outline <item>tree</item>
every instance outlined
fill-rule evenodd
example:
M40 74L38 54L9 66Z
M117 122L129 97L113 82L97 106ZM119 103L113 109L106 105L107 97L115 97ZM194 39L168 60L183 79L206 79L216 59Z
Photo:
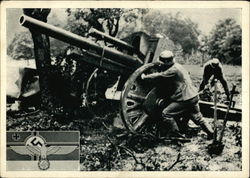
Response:
M122 15L120 28L118 32L117 37L121 39L125 38L129 35L131 35L131 33L141 31L145 31L143 28L143 20L144 16L151 10L144 8L135 8L133 9L127 9L127 11Z
M102 32L108 31L109 35L114 36L116 36L117 33L119 28L119 22L120 18L123 13L123 9L117 8L100 8L94 9L96 8L92 8L88 9L87 8L83 9L67 9L66 11L68 14L68 24L66 28L74 33L84 36L86 36L90 28L94 28Z
M202 56L201 66L203 66L203 65L205 61L205 57L206 55L207 57L209 48L208 43L208 37L205 35L200 35L199 38L199 45L198 49L200 52Z
M152 35L154 35L157 33L161 33L166 35L171 40L176 44L180 44L182 47L184 54L191 54L192 52L197 50L199 45L198 37L200 33L198 29L198 25L190 20L189 18L183 18L181 14L182 13L177 13L174 15L170 14L165 14L160 11L151 11L153 12L147 14L143 20L144 28L147 31Z
M41 97L41 107L49 111L53 111L53 108L55 108L55 100L52 94L52 90L50 82L51 72L50 68L51 68L50 48L50 44L49 37L38 32L32 29L30 29L34 45L34 53L35 55L36 65L39 75L39 81ZM24 14L28 16L30 16L44 22L47 22L47 17L52 9L23 9Z
M67 9L66 11L68 14L68 24L66 28L74 33L84 36L87 36L89 28L94 28L100 31L107 33L111 36L115 37L119 31L120 27L120 21L122 20L126 23L122 25L126 25L133 22L140 17L140 15L146 14L148 11L148 9L142 9L136 8L132 9L114 8L87 8L83 9Z
M215 26L211 33L208 41L209 51L210 55L218 58L224 63L238 64L239 66L241 63L241 56L242 50L241 46L242 38L242 30L240 26L241 25L238 25L234 19L228 18L229 19L220 20Z
M19 60L22 59L34 59L34 47L31 34L29 31L24 31L16 33L13 39L7 48L7 55L11 57L13 59ZM62 51L69 45L53 38L51 38L50 41L50 47L51 45L50 52L52 57L55 57L62 53Z

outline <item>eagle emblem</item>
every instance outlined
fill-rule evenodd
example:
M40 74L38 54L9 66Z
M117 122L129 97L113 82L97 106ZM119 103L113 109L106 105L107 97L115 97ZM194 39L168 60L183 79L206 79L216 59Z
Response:
M77 147L78 146L54 146L48 145L43 137L39 135L33 136L35 135L32 135L25 140L25 146L10 146L11 149L15 152L22 155L27 155L34 156L38 157L38 168L41 170L46 170L50 168L50 163L48 157L50 155L65 155L70 153L74 151Z

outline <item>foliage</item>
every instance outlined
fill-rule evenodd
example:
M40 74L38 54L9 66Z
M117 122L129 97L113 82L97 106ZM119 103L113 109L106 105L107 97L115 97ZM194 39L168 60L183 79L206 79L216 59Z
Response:
M120 29L120 25L121 25L120 21L124 22L123 25L126 25L125 26L134 22L143 14L145 14L149 11L146 9L139 9L135 8L133 9L111 8L86 8L84 9L67 9L66 11L68 15L68 22L66 28L74 33L84 36L87 36L88 32L90 28L94 28L100 31L108 33L111 36L115 37Z
M199 51L195 51L197 52L194 52L190 55L188 56L186 62L185 60L185 64L194 64L199 65L201 63L201 59L204 57L201 55L205 55Z
M147 31L152 35L157 34L157 33L164 34L176 44L180 44L182 47L184 53L191 54L193 50L197 50L199 45L198 37L200 32L198 30L198 25L190 20L189 18L183 18L180 12L174 15L170 14L163 14L162 12L158 11L151 11L153 12L148 14L143 18L144 29Z
M199 38L199 45L198 50L201 55L200 57L202 60L200 61L202 66L203 66L203 65L207 60L211 59L211 56L209 54L208 37L207 35L200 35Z
M83 91L83 89L84 85L94 68L91 66L83 62L74 60L69 56L65 55L67 51L74 50L71 46L65 49L65 54L64 52L63 52L55 58L52 58L52 62L51 69L53 72L52 83L54 83L54 93L59 101L59 102L63 107L63 111L68 114L73 118L77 111L78 112L82 104L81 102Z
M204 53L208 53L209 49L208 42L208 36L204 35L200 35L199 38L199 44L200 42L198 49L200 52Z
M241 57L242 49L241 51L242 32L241 28L236 22L234 19L229 18L224 20L220 20L212 31L209 38L208 43L209 49L209 53L213 56L218 58L224 63L241 64Z
M7 55L14 59L20 60L21 59L34 59L34 47L31 35L29 31L22 31L15 35L15 36L11 42L7 49ZM53 39L55 38L50 38L51 50L51 56L57 56L65 50L68 45L58 40Z
M121 19L121 23L120 28L117 35L118 38L122 39L128 36L129 35L131 35L131 33L141 31L145 31L143 28L143 20L144 16L150 12L150 10L149 9L141 8L135 8L133 9L127 9L126 13L124 13Z
M31 34L27 31L23 32L19 32L18 34L15 34L15 36L10 44L7 49L7 55L14 59L29 59L34 58L33 43L31 36Z
M183 50L181 45L179 44L175 44L173 50L173 52L175 56L175 61L181 64L183 64L187 61L185 61L183 56L184 56Z

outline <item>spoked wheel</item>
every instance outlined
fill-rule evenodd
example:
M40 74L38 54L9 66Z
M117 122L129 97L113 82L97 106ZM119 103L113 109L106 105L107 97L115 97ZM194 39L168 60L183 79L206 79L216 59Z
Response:
M156 133L157 131L156 129L158 121L160 118L163 107L162 103L163 99L163 95L162 94L157 86L157 83L159 86L159 81L155 80L154 81L150 80L142 80L140 75L144 73L148 74L159 70L161 64L157 63L151 63L143 66L136 70L129 78L125 84L122 92L121 101L121 116L124 123L127 128L132 132L136 133L147 132L151 132Z
M105 94L106 90L111 87L115 84L119 76L115 76L107 72L107 71L96 69L90 76L86 84L85 89L85 102L88 109L93 115L97 116L102 117L109 113L114 113L112 112L118 111L118 102L120 101L110 100L106 99Z

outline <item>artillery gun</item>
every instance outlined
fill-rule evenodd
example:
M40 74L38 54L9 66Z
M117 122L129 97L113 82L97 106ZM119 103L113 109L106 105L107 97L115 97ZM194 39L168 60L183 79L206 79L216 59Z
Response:
M166 49L172 50L172 41L166 38L151 37L143 32L138 32L128 36L123 41L93 29L90 31L89 35L98 40L104 42L99 44L91 40L35 19L25 15L20 17L20 24L23 26L57 39L77 47L81 49L81 53L77 52L70 53L70 57L73 59L83 61L97 68L90 76L85 86L85 93L88 107L96 113L98 113L98 109L103 108L110 110L116 106L120 106L121 117L127 129L133 132L140 132L145 129L152 128L159 122L156 122L160 115L163 107L162 98L166 98L167 94L171 86L164 86L164 92L161 91L157 85L161 81L151 81L151 82L141 79L141 73L149 73L162 70L161 68L161 64L157 62L160 53ZM113 76L112 79L107 77ZM116 103L120 101L120 105ZM109 80L113 82L106 82ZM110 101L108 105L106 102ZM112 75L107 75L109 73Z
M158 70L160 64L155 64L161 51L171 47L169 47L170 39L152 37L142 32L138 32L131 35L122 40L110 36L94 29L90 30L89 36L93 37L104 42L102 45L96 43L86 38L77 35L60 28L51 25L25 15L20 17L20 24L23 26L70 44L79 48L83 51L79 53L74 52L69 55L76 60L81 60L97 68L90 76L87 82L85 91L87 102L90 108L96 108L105 107L100 100L111 100L120 101L121 118L128 129L132 131L138 131L146 121L150 121L150 118L155 117L159 114L157 112L158 106L157 101L159 100L154 83L141 80L141 74ZM107 80L107 76L104 71L114 76L114 85L110 88L103 90L103 86L98 85L98 81L104 83L103 81ZM93 91L96 86L100 88L99 91ZM95 101L95 106L90 106ZM113 44L113 48L107 46ZM97 92L97 96L93 94Z

